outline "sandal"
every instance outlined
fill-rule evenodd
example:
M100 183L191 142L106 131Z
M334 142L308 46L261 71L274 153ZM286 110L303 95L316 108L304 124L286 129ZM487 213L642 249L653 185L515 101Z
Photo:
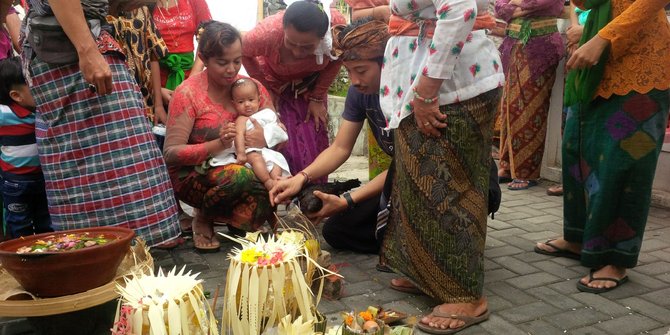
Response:
M193 230L192 225L193 217L184 212L181 212L178 217L182 236L189 236L193 235Z
M184 243L184 241L182 237L177 237L177 238L155 245L152 247L153 249L166 250L171 250L176 248Z
M536 180L531 180L513 179L508 185L508 190L515 191L522 190L526 190L530 188L539 184Z
M562 196L563 194L563 186L562 184L558 184L548 188L546 194L552 196Z
M553 249L553 251L548 251L540 248L536 245L534 248L534 252L540 254L552 256L557 257L563 257L578 260L582 257L578 254L568 250L560 248L551 242L556 241L556 239L550 239L543 243Z
M444 329L436 327L433 327L427 324L420 321L415 325L423 331L430 334L453 334L463 330L473 325L483 322L489 318L490 312L487 310L479 316L471 317L472 316L462 315L446 314L438 310L439 306L436 306L433 310L429 315L442 318L457 319L462 321L465 323L463 325L457 328L448 328Z
M394 290L402 292L416 295L420 295L424 294L424 293L408 280L404 278L397 278L390 281L390 288ZM401 281L405 284L394 284L394 280L397 281Z
M203 234L199 233L194 233L193 239L194 243L194 247L197 252L204 253L211 253L218 252L220 248L220 243L215 236L207 236Z
M610 287L606 287L600 288L590 287L586 284L582 283L580 279L577 283L577 289L582 292L592 293L597 294L604 293L615 289L627 282L628 282L628 277L627 275L619 279L608 277L595 277L593 276L597 269L591 269L589 275L589 283L596 281L610 281L615 283L617 285Z

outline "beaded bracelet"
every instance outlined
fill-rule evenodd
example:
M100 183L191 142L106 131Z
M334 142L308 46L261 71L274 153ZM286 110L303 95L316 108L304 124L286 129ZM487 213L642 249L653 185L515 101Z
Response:
M325 102L324 101L323 99L314 97L309 97L308 100L312 102L321 103Z
M304 171L300 171L299 174L303 175L305 177L305 181L303 185L307 184L311 182L311 178L308 173L307 173L303 170Z
M431 104L437 101L439 97L437 96L430 98L426 98L422 97L417 91L415 86L413 89L413 92L414 98L426 104Z

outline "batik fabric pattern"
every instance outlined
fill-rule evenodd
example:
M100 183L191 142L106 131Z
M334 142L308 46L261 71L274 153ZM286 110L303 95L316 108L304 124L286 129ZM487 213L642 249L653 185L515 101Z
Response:
M511 60L505 72L506 82L504 88L502 100L499 107L501 124L500 130L499 159L510 168L512 177L524 180L534 180L540 177L541 164L544 152L547 123L552 88L556 76L555 67L546 69L544 73L538 76L531 75L531 64L523 51L523 45L519 43L512 50Z
M176 238L180 233L175 200L163 158L150 131L150 126L145 116L141 95L120 54L109 53L103 55L112 72L113 90L109 95L101 96L91 91L77 64L58 66L47 64L36 58L31 62L32 84L31 90L37 104L36 134L40 160L44 172L49 207L54 228L60 230L105 226L120 226L130 228L151 246ZM103 41L98 39L99 47L112 48L113 40Z
M151 15L148 8L144 6L122 16L118 17L107 16L107 22L111 24L114 29L114 36L123 49L130 74L139 86L145 103L145 112L149 120L153 123L154 117L153 111L154 101L153 86L151 68L151 56L154 55L156 60L167 56L167 47L155 26Z
M395 133L395 169L391 201L392 211L383 243L384 256L389 264L396 272L404 274L426 293L443 303L471 302L482 297L484 281L484 256L487 216L490 157L490 140L495 110L500 96L500 89L495 89L469 100L440 107L440 111L446 115L450 126L440 131L442 136L438 138L429 137L421 133L413 117L403 119Z
M608 265L630 268L636 266L643 239L651 197L652 184L658 159L663 143L670 105L670 90L653 90L646 94L632 92L624 96L613 95L610 99L597 98L584 108L571 107L568 111L563 139L564 234L565 240L582 244L581 264L593 268Z

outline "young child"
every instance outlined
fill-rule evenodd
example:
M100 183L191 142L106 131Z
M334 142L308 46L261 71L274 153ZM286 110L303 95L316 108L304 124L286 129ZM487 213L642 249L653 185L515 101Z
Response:
M4 181L1 185L5 216L5 220L12 238L53 231L49 214L45 189L45 183L39 161L35 135L35 102L24 79L18 57L14 57L0 61L0 143L1 147L0 164Z
M259 88L253 80L241 78L232 84L231 91L232 100L238 115L235 122L237 130L235 139L232 147L225 150L210 160L210 166L220 166L234 163L245 164L253 170L256 176L269 191L280 177L290 176L288 163L281 153L267 148L245 148L245 136L246 130L251 130L254 126L250 118L256 120L263 129L266 140L272 138L274 143L280 143L289 139L285 130L279 127L277 114L269 109L259 110L260 100Z

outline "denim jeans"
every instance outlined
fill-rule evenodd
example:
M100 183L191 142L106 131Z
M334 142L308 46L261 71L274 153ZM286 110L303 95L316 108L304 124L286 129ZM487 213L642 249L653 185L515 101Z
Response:
M45 183L43 179L29 180L11 180L5 179L2 183L2 190L3 204L6 223L12 238L54 231L52 227L48 209L45 187Z

